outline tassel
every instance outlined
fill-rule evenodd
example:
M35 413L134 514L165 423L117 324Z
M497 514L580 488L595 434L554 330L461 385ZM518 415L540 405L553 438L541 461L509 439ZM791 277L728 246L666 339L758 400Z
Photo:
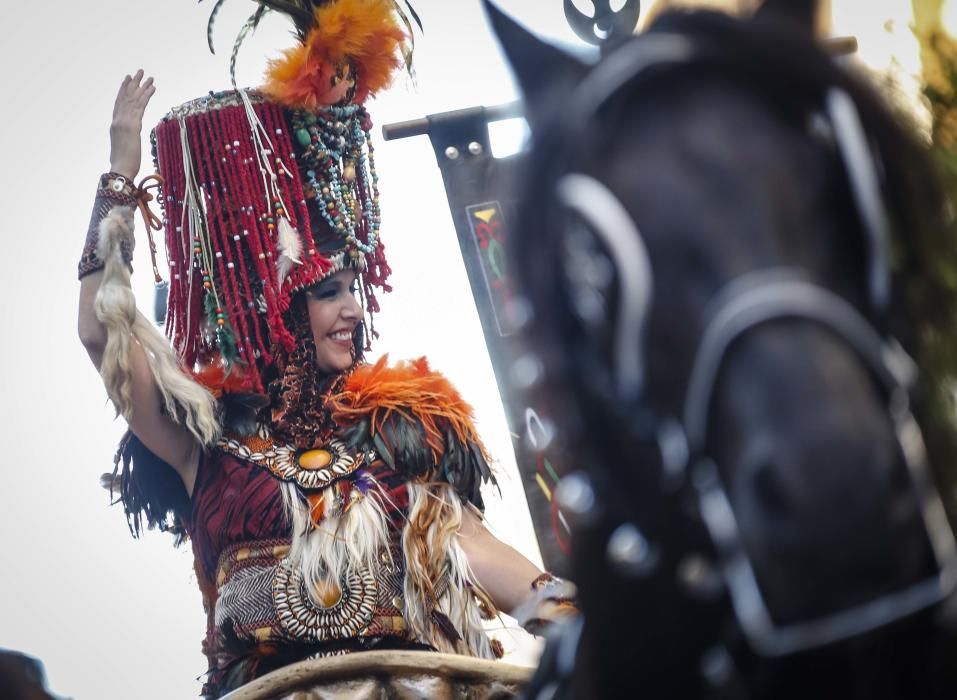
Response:
M280 287L291 272L293 265L301 264L302 246L299 234L292 226L286 217L278 217L278 247L281 254L277 262L278 280Z

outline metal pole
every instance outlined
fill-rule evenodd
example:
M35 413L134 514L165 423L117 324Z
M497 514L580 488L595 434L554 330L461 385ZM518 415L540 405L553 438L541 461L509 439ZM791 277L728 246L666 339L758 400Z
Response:
M421 118L384 125L381 130L384 140L388 141L423 135L431 135L432 125L436 121L445 123L459 118L468 119L479 114L484 115L486 122L491 122L520 117L524 114L523 105L519 100L489 107L476 107L440 113Z

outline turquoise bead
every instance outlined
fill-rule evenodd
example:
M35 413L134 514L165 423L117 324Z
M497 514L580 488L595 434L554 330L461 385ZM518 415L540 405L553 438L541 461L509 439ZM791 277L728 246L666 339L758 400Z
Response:
M302 146L308 146L311 142L311 135L305 128L296 130L296 137L299 142Z

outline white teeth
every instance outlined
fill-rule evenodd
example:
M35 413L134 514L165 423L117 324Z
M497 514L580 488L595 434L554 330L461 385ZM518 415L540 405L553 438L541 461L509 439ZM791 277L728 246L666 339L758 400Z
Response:
M351 339L351 333L348 331L340 331L329 335L335 340L347 340Z

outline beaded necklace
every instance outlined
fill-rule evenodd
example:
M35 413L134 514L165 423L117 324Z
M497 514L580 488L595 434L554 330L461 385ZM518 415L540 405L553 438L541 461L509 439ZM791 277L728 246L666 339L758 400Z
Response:
M370 132L371 122L365 109L361 105L349 104L342 106L334 106L321 113L298 111L292 117L295 137L304 150L303 159L308 187L304 188L306 197L314 198L324 219L336 235L345 241L351 255L357 258L360 253L368 255L374 252L378 245L381 219L379 206L378 177L375 170Z

